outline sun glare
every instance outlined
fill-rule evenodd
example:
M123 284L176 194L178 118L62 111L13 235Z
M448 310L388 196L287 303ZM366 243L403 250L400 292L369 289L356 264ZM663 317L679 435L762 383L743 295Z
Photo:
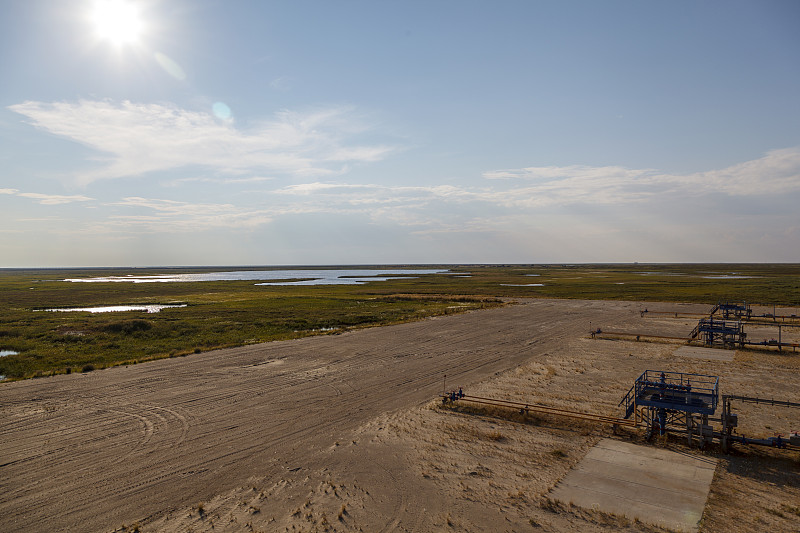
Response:
M132 2L124 0L97 0L94 5L91 16L97 37L119 46L127 44L135 44L139 39L143 30L143 23L137 6Z

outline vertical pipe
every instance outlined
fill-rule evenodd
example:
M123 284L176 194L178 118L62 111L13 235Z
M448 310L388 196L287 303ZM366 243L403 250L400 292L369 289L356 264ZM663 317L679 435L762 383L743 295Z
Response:
M727 452L727 418L728 420L727 411L727 403L726 398L727 397L723 396L722 417L722 444L723 450Z

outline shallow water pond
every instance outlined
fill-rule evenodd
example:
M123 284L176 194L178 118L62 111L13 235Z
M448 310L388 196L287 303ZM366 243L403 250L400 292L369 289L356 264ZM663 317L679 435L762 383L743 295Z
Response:
M702 276L703 279L750 279L755 278L758 276L736 275L708 275L706 276Z
M101 313L112 312L135 311L144 311L148 313L157 313L166 308L178 308L187 307L187 304L174 304L170 305L154 304L148 304L144 305L130 305L104 306L80 308L60 308L44 309L44 311L57 312L78 312Z

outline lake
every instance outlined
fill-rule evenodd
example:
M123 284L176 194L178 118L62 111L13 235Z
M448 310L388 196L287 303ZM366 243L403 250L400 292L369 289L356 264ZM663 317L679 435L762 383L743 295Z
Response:
M62 281L71 282L114 282L147 283L196 282L221 281L263 281L255 285L306 285L359 284L371 281L385 281L389 279L397 279L396 276L415 277L416 275L445 273L447 269L388 269L297 269L275 270L252 270L242 271L153 275L133 275L66 279Z

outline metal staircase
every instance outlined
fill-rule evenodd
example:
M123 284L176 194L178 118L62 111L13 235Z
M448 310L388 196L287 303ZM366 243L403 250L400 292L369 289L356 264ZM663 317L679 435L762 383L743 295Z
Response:
M625 414L623 418L626 419L630 418L630 416L634 414L636 405L635 398L635 383L619 403L618 407L624 404Z

